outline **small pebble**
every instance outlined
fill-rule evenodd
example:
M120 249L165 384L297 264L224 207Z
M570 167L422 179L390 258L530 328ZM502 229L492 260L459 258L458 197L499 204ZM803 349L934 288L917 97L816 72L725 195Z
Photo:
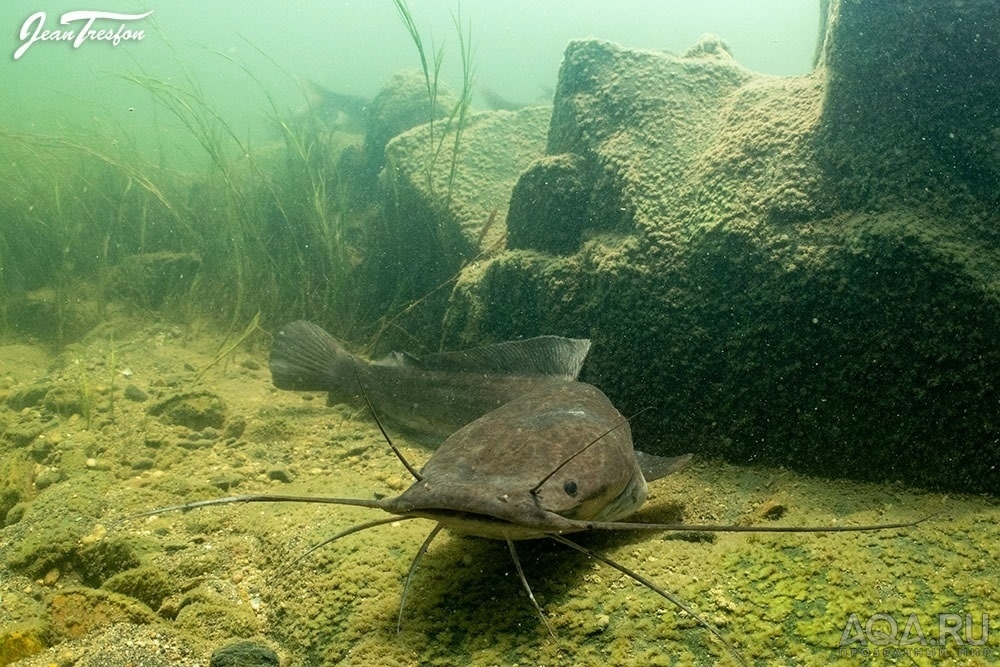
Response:
M286 466L276 466L276 467L269 469L267 475L270 480L276 480L285 483L290 483L295 478Z
M124 393L124 398L137 402L145 402L149 397L147 393L132 383L126 386Z
M85 546L101 541L106 536L107 532L106 528L100 524L96 524L94 530L89 534L81 538L80 542Z
M250 642L239 642L217 650L211 656L209 667L279 667L279 660L277 654L272 650L264 646Z
M94 469L97 467L98 463L96 459L94 458L88 458L85 463L86 467L89 469Z
M759 517L769 520L775 520L781 518L787 512L787 508L785 505L774 500L767 500L758 507L756 512Z

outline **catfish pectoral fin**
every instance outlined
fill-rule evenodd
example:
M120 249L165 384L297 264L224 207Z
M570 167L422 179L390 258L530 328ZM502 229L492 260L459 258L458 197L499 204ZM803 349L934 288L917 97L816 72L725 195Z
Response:
M682 469L693 458L691 453L675 457L665 457L650 454L636 450L635 454L644 478L648 482L650 482Z

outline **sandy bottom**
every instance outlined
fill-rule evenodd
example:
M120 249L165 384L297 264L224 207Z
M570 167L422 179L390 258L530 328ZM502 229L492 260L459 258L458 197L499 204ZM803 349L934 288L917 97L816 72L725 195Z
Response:
M235 494L272 493L368 498L397 494L411 481L367 417L343 406L326 407L324 396L279 392L270 385L265 350L236 352L205 371L224 342L206 331L120 320L57 352L33 344L0 345L0 508L7 516L0 538L0 665L135 667L207 665L213 652L243 638L272 649L286 665L738 665L724 644L668 601L616 571L546 539L518 544L526 575L555 635L550 637L523 591L504 543L439 535L414 576L398 634L397 616L406 570L432 524L424 520L404 521L353 534L296 561L312 545L354 524L381 517L379 511L326 505L238 504L126 520L128 516L162 506ZM995 498L931 494L897 484L875 485L806 477L780 469L735 467L701 459L682 472L654 484L640 519L714 523L834 526L909 521L934 514L918 526L867 533L755 534L611 533L578 536L578 541L646 577L683 600L722 632L748 663L764 665L989 665L1000 661L1000 629L981 645L983 616L1000 611L1000 509ZM401 437L397 441L411 461L423 462L432 452ZM963 624L951 634L939 631L939 621ZM897 625L897 642L883 645L888 630Z

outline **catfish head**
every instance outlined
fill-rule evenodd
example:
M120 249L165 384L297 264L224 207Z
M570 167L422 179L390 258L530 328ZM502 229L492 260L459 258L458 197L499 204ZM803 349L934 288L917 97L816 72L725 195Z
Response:
M419 479L401 495L385 503L384 510L402 515L414 515L437 520L453 532L495 539L528 539L585 530L589 521L614 521L632 514L647 498L647 483L634 450L628 422L598 388L579 382L566 382L524 394L457 431L443 443L419 472ZM643 456L662 460L662 473L680 468L691 456L670 458Z

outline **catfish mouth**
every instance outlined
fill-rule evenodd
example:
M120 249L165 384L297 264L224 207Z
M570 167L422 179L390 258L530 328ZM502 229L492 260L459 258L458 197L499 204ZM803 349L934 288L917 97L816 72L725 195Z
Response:
M526 525L522 522L515 523L509 520L489 514L468 511L449 509L426 508L411 510L405 515L422 517L436 521L453 533L458 535L479 537L498 540L515 540L543 538L552 533L572 532L581 528L555 528L550 521L538 522L546 527Z

